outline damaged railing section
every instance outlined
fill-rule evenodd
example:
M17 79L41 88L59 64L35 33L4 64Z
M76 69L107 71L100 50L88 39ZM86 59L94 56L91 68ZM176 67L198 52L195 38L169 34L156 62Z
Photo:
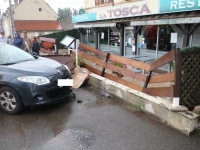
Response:
M145 93L149 95L155 96L172 97L174 96L174 88L173 86L163 87L148 87L149 84L167 82L171 81L173 82L175 78L175 73L173 72L163 74L153 75L152 72L158 68L170 62L175 60L175 50L172 50L161 57L155 61L153 63L149 64L119 56L101 51L88 46L84 44L80 44L79 46L80 52L79 50L79 55L83 57L85 59L98 65L102 67L102 69L100 70L93 66L89 63L85 62L84 67L91 71L91 72L104 77L113 81L114 81L131 88ZM148 74L147 76L141 73L135 72L129 69L120 67L112 64L112 62L119 62L130 66L133 68L137 68L143 70L144 70L149 73ZM143 86L124 79L122 78L117 77L105 70L109 70L112 72L114 71L132 79L134 79L143 83Z

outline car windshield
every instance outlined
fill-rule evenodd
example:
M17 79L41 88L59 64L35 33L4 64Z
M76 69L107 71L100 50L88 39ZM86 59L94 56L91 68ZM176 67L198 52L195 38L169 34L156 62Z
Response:
M30 60L34 60L35 58L33 56L26 52L16 47L11 45L6 45L7 44L3 45L0 45L0 65L6 65L13 64L21 62Z

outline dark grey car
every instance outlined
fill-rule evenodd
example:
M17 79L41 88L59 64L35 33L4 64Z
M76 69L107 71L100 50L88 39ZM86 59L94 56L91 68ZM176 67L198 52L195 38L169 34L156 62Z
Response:
M46 104L50 104L68 100L74 98L74 95L72 91L72 87L60 87L57 85L58 79L70 79L72 78L69 70L67 66L63 65L56 61L46 58L34 56L34 57L30 54L20 49L10 45L0 43L0 106L3 111L9 114L17 114L22 110L24 106L37 106Z

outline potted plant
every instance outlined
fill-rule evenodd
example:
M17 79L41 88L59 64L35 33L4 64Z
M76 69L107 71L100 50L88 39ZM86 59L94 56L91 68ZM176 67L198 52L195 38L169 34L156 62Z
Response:
M84 62L83 58L80 56L78 56L78 66L82 67ZM76 64L76 57L77 56L73 57L73 62L75 66Z
M126 68L126 65L122 63L114 61L115 62L110 63L113 65L118 66L116 67ZM124 75L120 73L113 71L111 72L116 76L120 78L124 77Z

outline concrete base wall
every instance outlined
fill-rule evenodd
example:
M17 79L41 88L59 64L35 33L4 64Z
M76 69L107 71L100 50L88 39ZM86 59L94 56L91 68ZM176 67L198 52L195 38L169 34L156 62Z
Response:
M184 111L186 112L177 112L171 111L165 107L157 97L154 97L138 91L129 88L125 86L112 81L102 77L95 74L90 74L90 77L88 81L88 84L110 95L115 98L120 99L133 105L137 108L138 108L150 114L151 114L161 120L161 121L187 135L188 135L200 126L199 122L200 116L192 112Z

